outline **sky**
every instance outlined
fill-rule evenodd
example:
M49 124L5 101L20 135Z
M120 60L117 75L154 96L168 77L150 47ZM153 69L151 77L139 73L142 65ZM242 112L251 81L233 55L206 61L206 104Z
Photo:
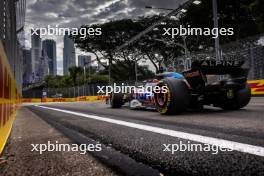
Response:
M149 15L157 13L166 13L163 11L154 11L150 9L145 9L145 6L161 7L168 8L177 8L179 4L187 0L27 0L26 25L25 24L26 42L26 47L31 47L30 34L30 28L36 28L47 27L48 25L52 26L59 25L59 27L66 27L68 28L79 27L84 24L103 23L112 20L127 18L136 18L143 15ZM63 36L43 36L42 39L54 39L57 44L57 56L58 74L62 74L63 42ZM78 51L77 49L77 54L85 54Z

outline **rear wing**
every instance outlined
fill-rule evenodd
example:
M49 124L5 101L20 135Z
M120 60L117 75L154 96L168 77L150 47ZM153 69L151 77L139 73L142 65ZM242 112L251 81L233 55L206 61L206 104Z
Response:
M244 76L246 76L247 77L249 69L250 68L245 68L245 63L244 61L228 60L218 60L220 61L214 60L196 60L192 62L192 66L191 70L197 70L201 71L204 75L225 75L227 74L233 77Z
M240 61L232 61L222 60L218 61L214 60L195 60L197 61L193 61L191 69L187 71L183 72L183 74L185 78L191 86L194 89L198 91L203 91L206 83L208 82L206 75L230 75L230 76L233 80L237 80L237 82L242 82L242 83L246 82L249 69L245 68L244 67L244 62Z

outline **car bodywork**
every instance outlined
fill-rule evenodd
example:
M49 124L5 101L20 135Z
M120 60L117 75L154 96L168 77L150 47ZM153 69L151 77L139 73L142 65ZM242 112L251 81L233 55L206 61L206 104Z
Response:
M122 95L122 103L129 102L129 106L132 108L155 108L162 114L169 114L179 112L187 109L203 109L203 105L211 105L216 107L220 107L224 109L238 109L247 105L251 97L250 90L247 84L248 69L243 66L244 62L240 61L231 61L201 60L197 60L192 63L192 68L181 73L171 72L166 72L155 75L157 76L153 80L147 81L144 86L146 87L150 85L153 86L169 85L169 93L165 94L159 94L147 91L140 93L136 93L134 92L130 94ZM112 95L109 100L111 100L116 95ZM174 111L173 108L177 108L179 109ZM169 113L168 108L172 109ZM239 105L233 105L237 103ZM184 96L180 94L184 94Z

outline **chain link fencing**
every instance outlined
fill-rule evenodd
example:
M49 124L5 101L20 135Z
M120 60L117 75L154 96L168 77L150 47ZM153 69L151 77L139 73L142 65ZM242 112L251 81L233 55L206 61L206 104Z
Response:
M261 35L255 36L227 44L221 46L220 57L221 60L245 61L245 66L249 68L250 69L248 77L248 79L253 80L264 79L264 36L263 34ZM176 71L180 72L186 70L190 69L192 61L192 60L211 59L216 59L216 56L214 52L204 52L200 53L191 53L190 55L186 56L181 56L177 58L175 58L173 62L173 66L175 67Z
M23 91L23 98L41 98L45 97L54 98L72 98L86 96L93 96L106 95L106 92L102 93L101 91L103 87L105 92L107 87L111 85L107 83L102 83L100 84L89 84L78 86L73 87L55 88L47 88L39 87ZM132 86L144 84L141 82L136 83L132 81L131 82L127 82L123 81L125 82L115 82L116 86Z
M264 34L255 36L234 42L226 44L221 46L220 57L221 60L228 60L245 61L246 67L250 69L248 77L248 80L255 80L264 79ZM33 88L27 91L23 91L23 98L31 98L33 97L38 98L43 98L43 92L45 92L45 96L53 98L70 98L84 96L94 96L98 95L99 87L110 85L106 83L104 84L89 84L80 86L60 88ZM208 52L192 53L187 56L183 56L172 59L172 67L178 72L190 69L193 60L210 59L216 59L214 51ZM116 83L120 85L123 83L126 85L135 85L135 82L121 82ZM219 77L220 80L225 77Z

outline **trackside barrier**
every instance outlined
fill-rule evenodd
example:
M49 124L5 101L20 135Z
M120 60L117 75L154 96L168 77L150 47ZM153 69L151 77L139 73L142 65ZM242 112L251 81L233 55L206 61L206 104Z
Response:
M16 115L16 110L18 109L21 95L17 88L16 82L13 75L6 55L4 49L2 42L0 40L0 155L1 155L11 131L13 123L15 119Z
M38 103L43 102L41 103L50 102L69 102L86 101L96 101L105 100L106 98L106 96L81 96L83 97L71 98L41 98L43 99L39 98L39 99L34 98L30 99L28 98L24 98L22 99L22 103Z
M251 90L252 95L258 96L259 94L260 96L264 95L264 80L252 80L248 81L249 86L250 84Z
M22 99L22 103L39 103L43 101L39 98L40 99L36 98L32 98L30 99Z
M22 99L22 103L32 103L49 102L68 102L85 101L91 101L106 100L107 98L107 96L80 96L82 97L70 98L38 98L40 99L34 98L26 98ZM259 96L264 96L264 80L249 80L248 83L250 86L251 87L251 91L252 95Z

